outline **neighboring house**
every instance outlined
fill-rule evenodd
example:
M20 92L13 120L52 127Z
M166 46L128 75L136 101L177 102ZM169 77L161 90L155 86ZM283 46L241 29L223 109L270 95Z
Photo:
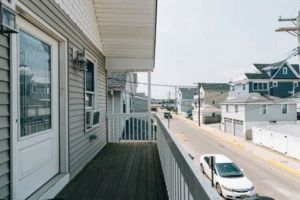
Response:
M221 109L220 109L213 105L209 104L202 104L200 108L200 120L201 124L205 124L220 123L221 121ZM193 110L192 112L193 116L193 120L198 122L198 106L195 102L193 105Z
M11 9L5 12L1 8L6 20L1 20L2 25L16 25L20 28L18 33L8 33L8 28L1 28L0 35L0 171L0 199L53 199L59 191L79 174L82 170L107 143L107 72L150 72L154 69L156 1L146 0L142 3L126 0L105 2L98 0L75 1L71 0L47 0L43 1L21 0L5 0L0 2ZM132 14L133 9L144 11Z
M200 92L200 96L201 104L208 104L213 105L218 108L220 108L220 103L227 99L230 89L230 84L226 83L201 83ZM195 94L194 99L198 99L198 95L196 95Z
M269 64L252 64L256 72L254 73L247 73L236 76L230 81L231 85L230 97L236 97L245 95L254 92L262 94L268 95L285 98L285 97L289 97L298 92L300 92L300 78L299 65L295 64L290 64L286 60L275 63Z
M178 91L177 106L177 112L182 115L185 116L189 116L187 115L192 114L192 110L193 106L192 105L194 101L193 98L194 96L197 92L197 88L192 87L188 87L186 88L179 88Z
M295 101L297 104L297 117L299 121L300 117L300 92L299 92L294 95L290 97L290 99Z
M252 139L252 126L272 124L295 124L297 121L296 104L294 101L287 99L283 99L266 95L262 95L258 93L250 93L250 94L243 96L229 99L221 103L222 118L222 122L221 126L223 131L233 135L239 136L246 139Z
M133 98L134 98L133 103L133 112L147 112L148 110L148 97L144 94L146 93L136 93Z
M108 106L107 110L108 114L125 113L129 113L133 112L133 107L134 95L136 94L137 86L137 75L136 73L124 72L112 72L108 73L108 82L107 80L108 88Z

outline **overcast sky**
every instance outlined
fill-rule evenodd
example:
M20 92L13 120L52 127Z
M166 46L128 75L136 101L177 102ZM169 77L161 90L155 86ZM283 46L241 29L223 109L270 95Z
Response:
M156 60L154 72L152 74L152 83L182 85L193 85L194 82L228 82L232 76L249 71L252 63L269 63L279 61L285 58L291 50L297 46L297 39L287 33L276 33L275 29L281 26L290 26L290 23L286 23L278 22L278 16L289 17L295 17L300 9L300 0L158 0L158 6ZM157 98L166 98L169 90L174 97L174 89L166 87L152 87L152 97ZM143 82L147 81L145 74L139 74L139 81ZM294 58L290 62L298 64L298 59ZM139 91L146 91L146 87L139 87Z

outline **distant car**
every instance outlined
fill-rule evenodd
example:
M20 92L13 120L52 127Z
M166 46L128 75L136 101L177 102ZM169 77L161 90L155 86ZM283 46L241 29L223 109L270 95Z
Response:
M164 118L167 119L169 118L172 119L172 116L170 112L164 112Z
M217 154L205 154L200 156L199 161L200 159L200 164L201 170L211 181L211 176L210 157L213 156L215 157L214 172L214 184L218 193L225 198L230 199L242 198L253 197L256 193L254 187L252 183L243 173L241 169L231 160L227 157L223 155Z

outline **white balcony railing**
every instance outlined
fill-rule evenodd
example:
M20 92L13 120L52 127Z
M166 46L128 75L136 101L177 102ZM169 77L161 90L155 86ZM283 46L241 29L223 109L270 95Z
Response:
M114 143L119 142L123 142L152 141L156 141L156 128L154 119L152 114L150 114L150 119L148 113L130 113L126 114L120 113L118 114L110 114L107 116L108 124L108 142ZM147 125L150 124L150 127Z
M211 186L208 181L207 182L189 155L184 150L177 140L169 131L158 117L156 114L151 114L151 120L147 117L149 117L148 113L132 113L130 114L114 114L108 116L108 134L109 142L136 141L149 141L156 142L161 163L169 199L180 200L199 200L197 199L206 200L217 200L221 198L219 196ZM150 121L151 126L152 127L147 127Z
M211 186L204 178L200 171L197 167L194 162L175 137L170 133L166 127L156 115L155 117L157 125L157 145L160 159L165 180L167 188L169 199L182 200L199 200L197 199L206 200L216 200L220 199L219 195L216 192Z

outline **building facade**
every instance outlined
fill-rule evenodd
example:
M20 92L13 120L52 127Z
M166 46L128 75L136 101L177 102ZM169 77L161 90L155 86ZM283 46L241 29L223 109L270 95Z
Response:
M197 92L197 88L190 87L188 88L179 88L177 92L178 96L178 97L176 100L176 104L177 112L182 115L185 116L191 115L192 114L192 110L193 106L192 106L194 101L193 98L194 96Z
M228 133L234 135L247 139L252 139L252 127L256 126L272 124L297 124L297 118L296 103L293 101L287 99L283 99L264 95L260 95L259 93L251 93L242 97L232 98L225 101L221 103L222 119L221 127L223 131Z
M254 73L247 73L236 76L232 78L231 83L230 97L236 97L246 95L250 93L254 92L267 95L284 98L289 97L295 94L300 91L300 80L299 65L295 64L291 64L285 60L276 63L268 64L252 64L255 71Z
M71 180L83 169L86 165L107 143L107 125L106 121L107 107L107 71L139 71L152 72L154 65L154 53L156 6L156 1L149 0L147 4L117 2L104 3L98 0L79 1L65 0L49 0L45 1L21 0L5 0L1 2L16 12L15 16L16 22L19 28L18 33L0 33L0 165L0 199L51 199ZM139 33L139 41L131 35L132 31ZM144 18L143 24L137 23L136 19ZM132 10L144 11L132 14ZM123 3L128 4L128 8L122 7ZM127 27L122 26L126 18ZM145 14L145 10L150 11L151 15ZM137 44L133 48L131 44Z

